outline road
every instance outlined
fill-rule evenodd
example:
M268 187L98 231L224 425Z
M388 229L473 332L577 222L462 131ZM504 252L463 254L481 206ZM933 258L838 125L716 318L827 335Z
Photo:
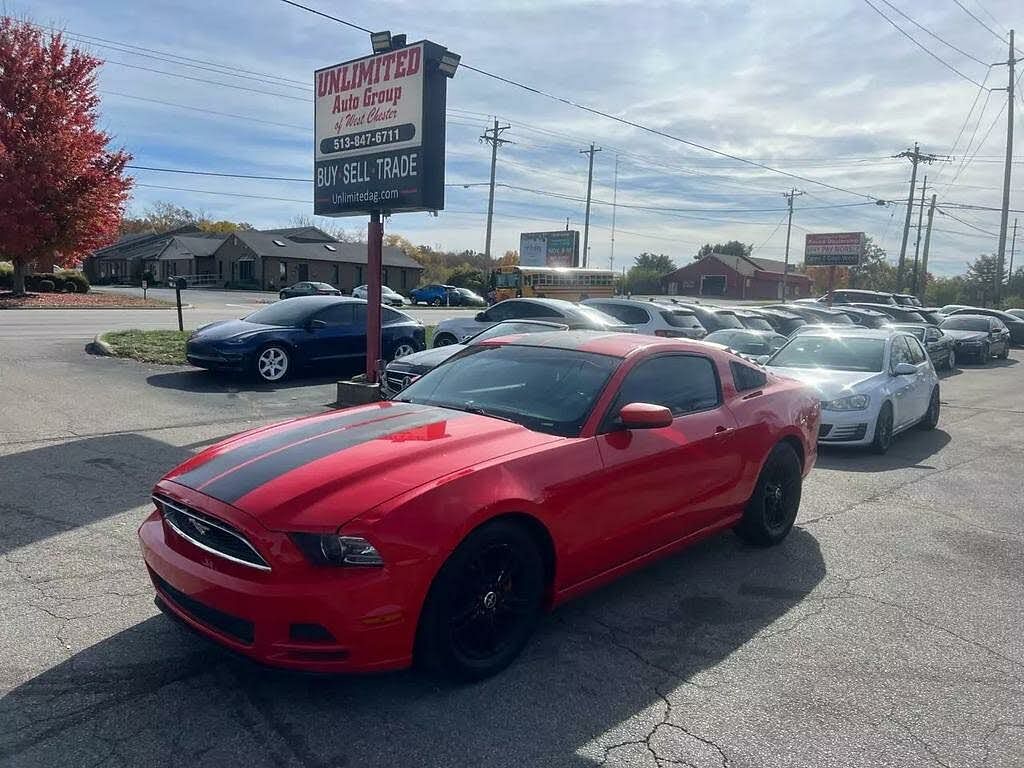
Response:
M828 450L808 479L797 527L781 547L765 550L745 546L729 533L710 540L558 610L546 619L522 658L497 678L469 686L440 686L411 672L356 678L309 677L265 670L223 652L158 614L134 536L155 478L204 445L253 425L324 409L334 394L330 381L300 381L280 390L218 379L203 373L87 356L79 338L37 338L23 332L0 339L0 598L0 766L297 766L651 766L686 765L698 768L964 768L1020 766L1024 755L1024 519L1024 368L1016 359L944 377L941 428L902 436L887 457ZM91 313L77 312L72 319L43 321L47 325L86 323Z
M80 310L0 310L0 345L6 340L33 339L49 342L75 340L84 343L105 330L132 329L177 329L176 309ZM193 290L185 292L182 300L193 305L183 310L183 324L187 330L215 321L237 318L256 311L268 301L277 299L273 294L250 292ZM479 309L406 307L403 311L429 326L452 317L472 317ZM148 292L151 297L174 301L174 291L167 289L153 289ZM119 287L116 291L141 296L141 289Z

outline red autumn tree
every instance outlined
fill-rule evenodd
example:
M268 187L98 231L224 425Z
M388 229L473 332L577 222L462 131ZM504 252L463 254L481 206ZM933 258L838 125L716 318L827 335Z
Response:
M14 293L24 293L24 278L29 269L50 269L54 264L65 265L114 240L132 182L122 174L131 156L122 150L109 151L110 136L96 127L98 100L95 77L101 61L80 50L68 47L60 34L47 36L33 25L4 16L0 20L0 259L14 262Z

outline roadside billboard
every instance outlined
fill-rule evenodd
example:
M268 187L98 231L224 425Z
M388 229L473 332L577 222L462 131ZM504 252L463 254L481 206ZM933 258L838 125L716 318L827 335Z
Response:
M806 267L858 266L863 255L865 243L865 234L861 232L850 232L846 233L807 234L805 241L804 263Z
M444 48L427 40L318 70L314 73L315 175L314 214L326 216L364 215L375 210L386 213L441 210L444 206L444 174L446 77L437 66Z
M520 239L519 262L520 266L548 267L579 267L579 246L580 234L578 230L561 230L550 232L521 233Z

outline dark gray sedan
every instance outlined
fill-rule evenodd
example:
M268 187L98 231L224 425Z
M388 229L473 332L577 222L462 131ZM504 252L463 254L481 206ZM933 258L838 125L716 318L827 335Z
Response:
M953 337L945 333L942 329L926 324L908 324L892 324L893 328L914 334L926 349L934 367L938 370L950 370L956 367L956 342Z
M992 357L1008 358L1010 348L1010 332L999 319L982 315L958 314L946 318L939 326L943 333L953 338L956 344L956 357L962 360L968 356L975 359L984 366Z

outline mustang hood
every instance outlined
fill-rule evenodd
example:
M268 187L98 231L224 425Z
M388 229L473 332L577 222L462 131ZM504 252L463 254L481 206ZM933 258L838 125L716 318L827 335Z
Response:
M397 495L456 471L472 471L476 465L509 453L560 439L500 420L452 410L414 404L385 402L292 421L236 436L206 450L169 473L165 479L241 509L274 530L297 530L336 527Z
M879 381L888 375L882 372L866 372L820 369L790 368L769 366L768 370L779 375L794 379L813 387L818 393L821 400L828 401L869 390Z

